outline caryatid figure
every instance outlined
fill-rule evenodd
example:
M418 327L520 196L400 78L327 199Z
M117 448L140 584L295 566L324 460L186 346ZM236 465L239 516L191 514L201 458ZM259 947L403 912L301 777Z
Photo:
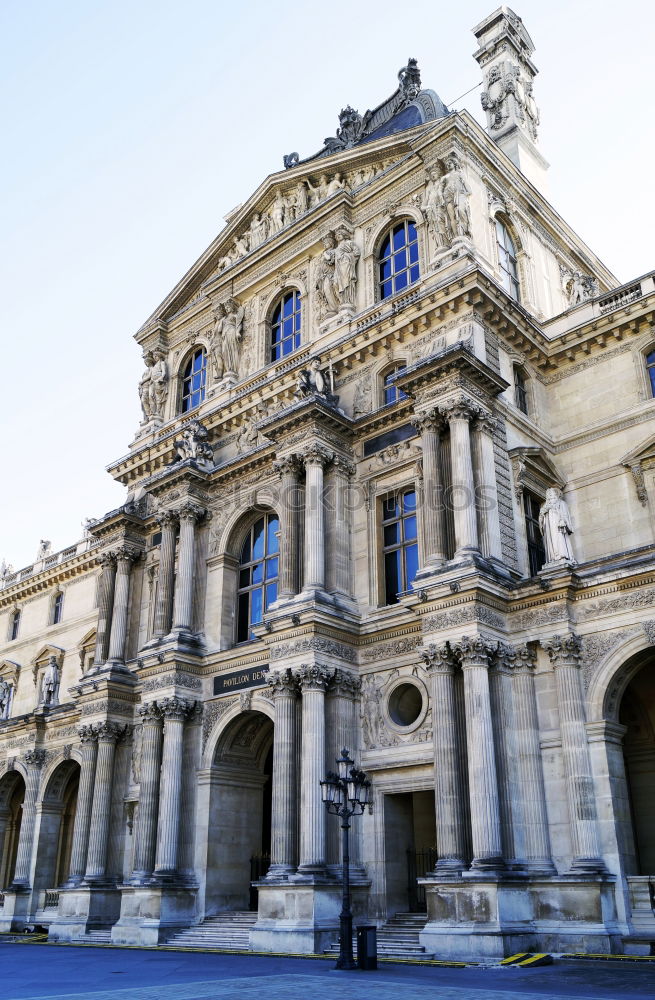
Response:
M442 188L442 173L439 167L435 166L427 170L428 180L426 185L423 203L421 207L426 219L428 227L434 238L438 249L446 245L446 219L444 198Z
M140 379L138 390L141 405L143 413L143 419L142 423L147 423L152 416L151 385L151 377L153 362L152 353L146 352L143 358L146 368Z
M446 221L451 240L464 237L470 238L471 234L470 223L470 214L468 201L471 191L467 184L457 156L453 153L446 158L445 163L446 170L442 180L442 191Z
M168 390L168 374L164 351L158 350L154 350L152 356L152 366L150 370L150 386L149 391L151 416L154 417L162 418L164 414L164 406L166 401Z
M238 375L240 347L242 339L243 322L245 311L237 299L231 297L225 304L225 313L222 323L222 356L226 374Z
M338 311L340 304L340 300L335 287L335 255L336 241L334 233L329 232L322 239L323 248L317 272L315 285L318 295L321 315L332 315Z
M355 301L357 278L357 265L361 252L357 244L353 241L349 232L345 227L339 227L335 233L337 244L334 254L335 271L334 284L340 307L354 307Z

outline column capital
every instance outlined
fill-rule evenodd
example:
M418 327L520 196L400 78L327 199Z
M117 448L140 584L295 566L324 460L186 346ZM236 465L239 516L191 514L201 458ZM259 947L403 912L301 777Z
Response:
M302 466L301 460L297 454L291 454L280 457L273 464L273 470L281 477L285 475L297 475L300 473Z
M447 643L439 644L431 643L426 647L418 652L425 665L426 670L429 674L436 673L444 673L453 674L455 667L455 657L453 651Z
M47 755L47 750L40 748L35 748L25 751L23 756L24 760L28 767L35 769L40 769L46 761Z
M568 633L563 635L555 635L548 639L539 641L542 647L548 654L553 666L568 665L576 667L580 666L582 643L582 639L574 633Z
M334 672L329 682L329 688L330 692L343 696L353 698L357 697L361 690L361 679L356 675L338 668Z
M492 437L498 426L498 421L496 417L480 407L477 412L474 426L482 432Z
M184 720L191 714L195 707L195 701L181 698L175 696L162 699L158 704L159 709L165 719L173 719Z
M160 721L162 717L162 711L159 705L156 701L149 702L140 704L137 708L137 712L143 722L153 722Z
M451 647L459 658L463 669L480 666L488 668L490 657L497 651L498 642L492 642L482 636L477 635L471 637L463 636L459 642L451 644Z
M121 726L116 723L109 721L105 721L94 726L98 741L109 743L116 743L121 737L125 735L127 728L126 726Z
M458 419L470 421L478 415L478 408L467 396L459 395L446 401L439 406L439 410L444 419L449 422L454 419Z
M142 554L141 550L137 549L132 546L124 544L113 550L113 555L116 561L117 565L121 564L129 568L129 566L140 558Z
M96 743L98 738L98 734L95 727L89 724L78 726L77 733L82 744Z
M335 672L326 666L318 664L303 664L296 670L296 676L302 690L320 690L325 691Z
M444 418L438 407L434 407L427 410L415 413L411 419L412 425L418 429L421 434L425 431L432 431L436 433L443 429L444 423Z
M162 529L166 527L173 526L177 524L179 520L179 515L177 511L173 509L168 509L157 512L154 516L155 521L157 522Z
M356 470L355 464L347 458L338 455L333 458L333 468L337 471L341 472L345 477L350 478L354 477Z
M324 467L334 459L334 453L329 450L320 443L316 442L311 444L302 452L302 456L305 466L310 465L319 465Z
M208 513L207 509L199 504L188 498L174 511L181 523L183 521L190 522L194 524L200 521L206 517Z
M272 688L274 700L277 696L287 695L297 695L299 690L298 679L294 673L290 668L284 668L280 670L274 670L267 672L264 679L268 685Z
M512 650L512 654L514 668L517 672L523 670L534 670L536 666L536 650L532 644L525 643L507 647Z
M115 566L116 562L116 553L113 551L105 551L107 552L100 553L97 557L97 563L104 569L110 566Z

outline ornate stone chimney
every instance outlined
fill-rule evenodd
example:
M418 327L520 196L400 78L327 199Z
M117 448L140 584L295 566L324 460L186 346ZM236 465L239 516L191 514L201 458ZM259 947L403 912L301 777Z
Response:
M538 71L531 59L534 45L520 17L505 5L495 11L473 29L479 44L474 56L483 71L484 79L481 101L487 116L488 133L524 174L538 187L543 188L548 164L536 147L539 121L539 113L533 95L533 81Z

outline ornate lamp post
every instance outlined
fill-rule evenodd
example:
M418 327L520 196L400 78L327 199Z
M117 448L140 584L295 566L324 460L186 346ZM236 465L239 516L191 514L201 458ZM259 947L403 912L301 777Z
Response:
M370 803L370 791L371 783L364 772L355 768L354 761L350 758L348 749L343 748L337 761L338 773L329 772L321 783L322 797L329 813L337 814L341 819L342 841L343 891L340 918L340 953L335 967L339 969L355 969L357 963L353 960L352 940L352 918L349 873L349 840L350 820L353 815L361 815Z

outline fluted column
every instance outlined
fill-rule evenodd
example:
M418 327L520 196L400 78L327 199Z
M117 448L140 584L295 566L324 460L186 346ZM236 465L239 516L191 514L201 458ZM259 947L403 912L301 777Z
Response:
M106 662L109 649L109 644L114 598L116 571L116 560L115 553L109 552L98 556L102 569L98 589L98 619L96 633L96 640L94 656L94 666L98 667Z
M440 432L443 425L443 419L438 410L432 409L414 416L412 422L418 429L421 435L423 474L423 498L421 522L423 555L421 573L440 566L446 561L445 501L440 461Z
M157 834L157 825L159 802L160 773L162 764L162 712L155 701L138 706L138 712L142 720L142 729L139 790L139 798L135 829L135 844L133 869L130 881L138 885L151 876L154 869Z
M465 866L465 835L463 817L464 794L459 764L462 748L458 745L457 716L455 697L455 660L448 645L431 644L420 653L430 677L433 726L435 802L437 861L435 868L436 873L444 875L459 874Z
M296 763L298 752L297 713L298 681L290 669L284 669L267 674L266 680L273 690L275 711L272 785L271 834L271 862L267 876L269 880L287 878L290 873L295 872L297 860L297 782Z
M489 685L496 759L502 846L504 859L510 868L516 868L515 858L522 855L522 829L516 794L518 778L516 769L517 755L514 715L512 677L513 660L510 647L499 642L490 657Z
M465 637L454 647L460 658L464 679L470 807L473 854L472 869L497 871L503 867L496 766L488 675L489 655L493 646L479 636Z
M185 699L171 697L160 701L159 707L164 717L164 731L161 769L155 873L156 878L168 878L177 876L182 783L183 742L185 721L193 708L193 704Z
M111 722L103 722L96 727L98 742L98 746L93 799L88 845L85 879L87 883L105 882L107 878L107 853L110 824L115 751L116 743L125 730Z
M280 582L279 599L288 599L296 595L299 589L298 580L298 563L299 559L298 544L298 522L300 495L298 482L301 465L297 455L287 455L274 464L274 468L280 477L280 512L281 516L280 559Z
M156 519L161 529L160 559L159 563L158 586L154 623L154 637L161 638L169 634L172 624L175 571L175 546L178 522L177 514L170 509L159 514Z
M332 672L324 666L313 664L300 666L297 675L302 689L302 741L301 764L300 862L298 870L298 875L319 876L325 875L326 821L326 810L322 801L320 781L324 776L326 761L325 712L325 692Z
M140 553L124 545L116 551L116 578L108 659L116 663L124 663L129 606L130 576L132 564L139 558Z
M361 688L361 681L356 675L341 669L336 669L330 681L327 693L326 710L326 766L328 770L336 771L336 761L340 756L343 748L349 749L353 757L357 757L357 732L356 709L357 701ZM326 859L330 865L338 865L342 864L341 851L341 834L339 820L328 818L326 830ZM360 860L360 856L358 840L359 824L353 824L351 829L350 864L351 870ZM340 869L336 874L341 875Z
M472 428L472 439L477 478L475 495L479 512L480 544L483 555L502 562L502 549L493 438L495 423L494 417L480 410Z
M303 452L306 473L305 496L305 531L304 550L305 562L304 591L323 590L325 586L325 534L324 489L324 467L334 456L319 444L314 444Z
M353 592L353 579L350 530L350 514L348 500L349 481L355 475L355 467L352 463L337 455L333 462L331 474L331 484L333 488L330 493L330 503L327 516L332 519L332 529L330 535L332 543L327 554L328 588L330 592L351 599Z
M475 495L470 434L470 422L477 409L462 395L450 401L440 408L450 427L451 489L456 546L455 557L479 552Z
M38 748L25 751L24 758L27 768L27 773L25 793L22 810L22 816L12 888L27 888L30 884L30 875L36 816L36 805L41 777L41 770L46 758L46 751Z
M87 724L78 728L82 751L77 801L75 815L69 872L67 884L72 886L80 883L85 876L92 811L98 747L98 735L95 727Z
M606 871L600 853L594 786L585 723L584 699L580 674L581 640L577 635L568 634L563 636L555 636L542 644L548 653L554 668L566 786L573 855L572 872L595 873Z
M517 782L516 791L523 828L523 855L520 859L524 868L530 872L550 875L555 871L551 856L540 740L533 672L535 667L536 658L532 649L526 645L513 647L511 654L514 666L513 686L514 690L514 725L515 731Z
M191 633L193 628L193 600L195 557L195 538L196 524L205 516L206 512L203 508L188 500L179 510L180 531L179 540L178 568L175 586L174 611L174 631L185 634Z

